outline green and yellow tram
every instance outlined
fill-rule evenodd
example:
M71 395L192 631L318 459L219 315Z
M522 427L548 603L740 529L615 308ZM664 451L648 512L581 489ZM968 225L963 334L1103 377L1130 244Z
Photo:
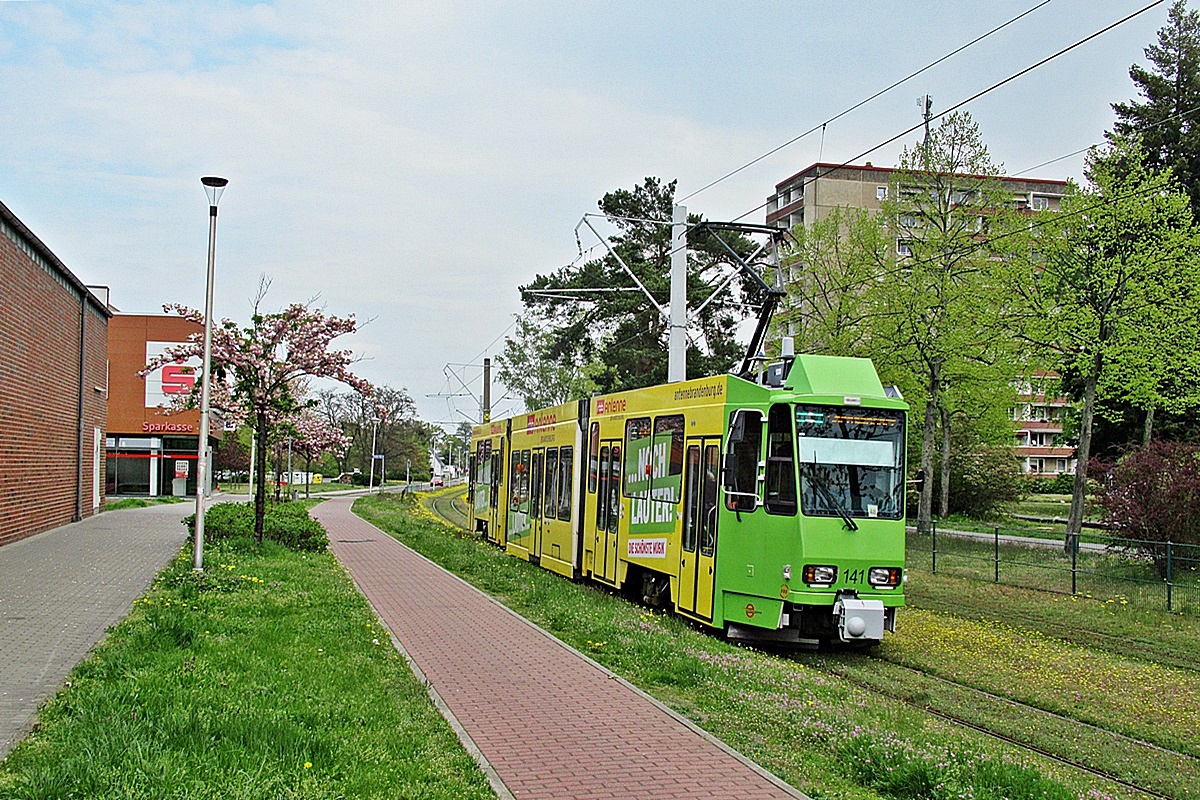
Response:
M882 386L870 360L801 354L768 368L760 382L724 375L600 396L474 427L470 473L475 530L513 554L571 578L593 580L727 633L730 638L788 642L874 642L894 628L895 610L904 603L906 403Z

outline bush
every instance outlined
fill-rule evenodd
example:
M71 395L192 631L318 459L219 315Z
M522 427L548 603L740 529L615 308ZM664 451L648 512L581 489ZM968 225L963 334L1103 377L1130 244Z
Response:
M1200 544L1200 446L1152 440L1148 445L1130 448L1114 466L1095 459L1089 467L1089 474L1105 477L1095 496L1096 505L1103 510L1106 523L1127 540L1127 546L1152 558L1161 577L1168 577L1168 563L1166 543L1194 545Z
M294 550L318 552L326 549L328 541L325 529L308 514L306 505L299 502L287 502L276 504L268 503L265 511L263 536L265 541L272 541ZM205 515L205 537L210 541L242 537L251 539L254 535L254 508L252 503L218 503L207 508ZM194 514L184 519L190 535L194 535Z
M1010 448L984 445L970 451L958 450L952 454L950 476L950 512L976 519L987 518L1000 510L1005 503L1018 499L1023 487L1018 464Z
M1024 488L1027 493L1036 494L1072 494L1074 486L1074 474L1063 473L1051 478L1042 477L1034 478L1026 478Z
M264 538L281 544L295 550L317 552L325 550L328 544L327 533L321 524L310 516L305 505L297 501L268 506L264 520ZM253 531L253 510L251 509L251 531Z

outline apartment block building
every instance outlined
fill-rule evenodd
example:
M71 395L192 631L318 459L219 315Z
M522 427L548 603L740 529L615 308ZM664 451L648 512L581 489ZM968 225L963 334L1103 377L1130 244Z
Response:
M842 165L827 163L816 163L776 184L774 193L767 198L766 223L790 229L800 225L809 226L831 214L835 208L845 207L878 210L887 198L894 168L877 167L868 162L862 165ZM1067 188L1066 181L1029 178L1001 177L1000 182L1011 194L1015 207L1033 210L1058 210Z
M1013 423L1016 440L1015 452L1021 462L1022 471L1027 475L1053 477L1061 474L1074 474L1077 461L1074 447L1065 445L1062 440L1064 418L1072 406L1071 400L1054 392L1058 377L1050 373L1039 373L1016 381L1017 403L1010 413Z

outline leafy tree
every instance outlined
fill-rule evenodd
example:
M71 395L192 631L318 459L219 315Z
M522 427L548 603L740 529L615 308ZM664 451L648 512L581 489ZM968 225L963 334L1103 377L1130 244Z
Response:
M307 479L307 473L311 472L312 462L327 453L339 454L345 452L350 442L349 438L338 426L330 425L323 416L312 408L306 408L289 423L289 432L292 437L291 447L306 463L305 495L309 497L309 483Z
M601 393L665 383L667 376L668 322L610 253L603 257L563 267L549 275L539 275L521 289L526 312L551 322L545 340L534 350L565 369L588 365L587 374ZM606 194L599 202L600 211L619 232L609 238L614 250L660 306L666 309L669 296L669 265L672 248L671 229L675 184L650 177L631 190L621 189ZM691 377L726 372L742 353L733 335L736 324L742 317L743 285L737 280L695 316L689 336L687 375ZM689 309L697 309L711 294L719 276L729 270L726 251L708 230L689 228L687 294ZM726 234L722 236L742 257L749 257L754 245L746 239ZM689 226L702 221L698 215L689 215Z
M236 473L248 473L251 467L249 449L241 440L241 429L235 435L226 435L222 440L214 455L215 467L220 470Z
M1001 234L1014 224L1010 199L998 177L1002 167L992 161L976 124L965 111L947 115L924 142L903 151L882 211L889 236L895 239L896 263L871 292L876 330L873 340L877 358L898 373L899 383L916 388L910 401L924 406L919 449L921 468L932 478L940 449L943 464L949 463L950 436L936 436L948 415L947 392L958 382L1005 384L1011 377L1013 340L999 322L1005 304L993 272L997 253L985 244L985 236ZM917 526L922 532L931 529L934 483L929 479L920 493ZM949 469L937 470L943 499L948 498Z
M974 518L984 518L994 515L1004 504L1020 498L1023 486L1020 465L1011 447L1012 429L1007 413L996 414L998 406L969 400L943 419L943 431L950 431L949 456L939 469L948 474L947 494L942 500L942 508Z
M837 355L868 355L870 351L870 321L873 311L870 290L880 276L886 275L891 262L885 230L880 219L866 209L836 208L826 217L808 226L797 226L792 232L794 239L783 246L780 262L787 297L776 314L772 326L771 342L778 341L785 335L794 337L799 351Z
M1039 223L1036 245L1039 258L1026 263L1010 261L1008 317L1044 355L1057 359L1060 372L1074 380L1082 393L1075 478L1065 546L1073 547L1080 531L1099 387L1117 367L1149 386L1155 383L1152 373L1164 367L1155 351L1170 341L1177 350L1196 346L1180 339L1198 314L1194 289L1200 276L1191 254L1195 239L1189 202L1167 174L1147 171L1138 143L1119 139L1105 149L1094 149L1087 158L1086 175L1089 185L1065 197L1061 211Z
M496 357L499 381L522 398L527 411L550 407L592 394L598 386L589 376L589 371L594 372L598 365L574 362L578 353L562 352L559 358L552 357L554 338L551 332L552 321L543 317L537 310L518 318L515 334L506 338L503 352Z
M1095 498L1096 505L1103 511L1105 522L1127 540L1127 546L1152 558L1161 577L1169 577L1166 543L1200 545L1200 445L1156 440L1146 445L1133 448L1114 464L1095 462L1089 471L1108 476Z
M333 340L358 329L353 316L340 318L303 304L293 304L277 313L262 313L259 308L264 294L260 293L248 326L242 327L227 318L211 330L212 356L211 404L236 418L252 421L257 439L255 510L255 538L261 545L265 510L265 478L268 443L273 429L289 416L298 412L306 403L296 392L297 383L307 377L328 378L342 382L369 396L373 390L368 382L349 371L356 358L350 350L331 350ZM174 360L203 355L203 334L197 333L187 343L172 347L147 367L151 369ZM204 316L198 311L177 305L163 307L201 325ZM198 397L199 381L193 394Z
M1194 215L1200 212L1200 125L1196 125L1200 114L1200 12L1189 10L1186 0L1175 0L1169 11L1167 24L1158 31L1158 42L1144 49L1151 66L1149 70L1134 63L1128 74L1146 101L1111 104L1118 118L1111 141L1141 136L1144 146L1144 165L1155 171L1171 169L1189 193Z

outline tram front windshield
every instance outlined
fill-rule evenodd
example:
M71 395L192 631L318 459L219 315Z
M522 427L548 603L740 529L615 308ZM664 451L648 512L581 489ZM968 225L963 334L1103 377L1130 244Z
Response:
M903 411L798 405L796 409L797 451L800 479L802 513L806 515L858 518L900 519L903 512L904 489L903 476L905 431L905 419Z

